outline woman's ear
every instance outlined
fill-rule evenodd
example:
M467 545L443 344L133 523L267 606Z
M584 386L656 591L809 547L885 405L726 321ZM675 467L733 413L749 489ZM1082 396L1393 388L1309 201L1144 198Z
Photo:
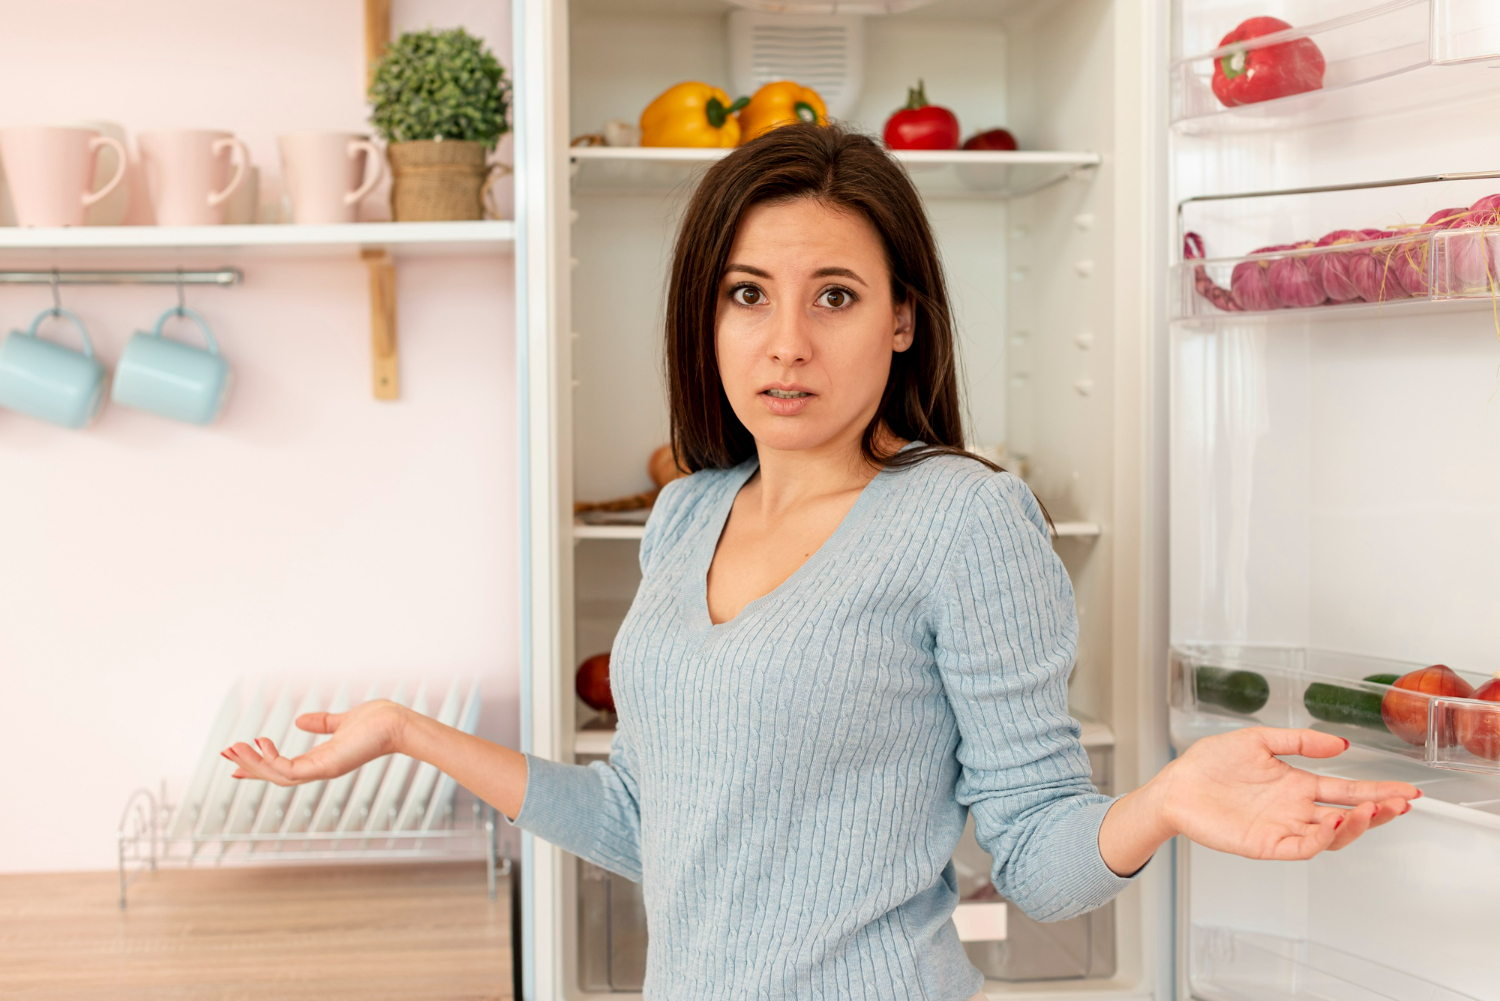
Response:
M893 351L899 353L909 349L914 340L914 319L915 307L914 298L908 294L906 301L895 304L895 327L893 341Z

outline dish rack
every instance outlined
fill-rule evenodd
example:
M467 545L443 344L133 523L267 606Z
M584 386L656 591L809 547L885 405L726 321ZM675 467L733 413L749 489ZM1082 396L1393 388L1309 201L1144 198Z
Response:
M286 757L297 757L328 737L297 729L295 716L317 711L342 712L351 707L348 685L341 685L326 702L315 684L299 694L293 684L284 685L275 699L267 699L268 683L239 683L230 689L211 728L192 778L174 803L163 780L158 790L139 788L128 797L117 830L120 909L126 908L129 887L142 872L168 867L268 865L320 861L485 860L488 896L495 899L499 877L510 873L511 862L499 856L496 811L433 766L399 754L383 756L341 777L284 787L263 781L233 779L234 765L219 753L226 746L268 735ZM478 679L451 681L434 717L468 734L476 731L481 704ZM378 682L367 690L364 701L384 697L426 715L429 695L442 689L424 682L409 699L404 683L385 693Z

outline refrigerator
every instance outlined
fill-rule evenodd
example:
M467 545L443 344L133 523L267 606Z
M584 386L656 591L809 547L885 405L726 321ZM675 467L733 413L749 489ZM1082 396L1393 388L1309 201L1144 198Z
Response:
M1476 0L740 0L516 0L517 258L525 486L523 744L533 754L579 763L608 755L611 720L575 695L575 667L609 647L637 585L640 512L575 515L575 505L626 498L651 488L645 461L668 438L660 330L674 225L713 152L623 146L642 107L673 83L700 79L737 95L785 75L819 87L835 116L875 134L918 82L971 133L1003 125L1019 139L1018 153L901 153L937 232L955 306L972 447L1023 477L1049 508L1078 602L1080 649L1069 690L1100 789L1134 789L1200 737L1250 725L1317 727L1352 741L1338 759L1291 762L1331 776L1409 780L1424 791L1409 813L1341 851L1303 862L1249 861L1174 842L1108 908L1065 923L1033 923L986 886L984 853L966 837L955 858L963 898L957 924L991 997L1253 1001L1500 1001L1500 704L1471 697L1500 667L1500 222L1485 198L1500 191L1500 3ZM526 836L521 893L523 994L536 998L638 997L649 936L637 886ZM1256 17L1259 28L1240 44L1231 33Z

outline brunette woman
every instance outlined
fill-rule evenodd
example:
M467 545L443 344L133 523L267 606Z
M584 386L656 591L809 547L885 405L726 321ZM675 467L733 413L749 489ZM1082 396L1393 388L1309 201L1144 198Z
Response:
M1301 859L1342 846L1407 810L1413 785L1324 779L1286 764L1277 755L1337 756L1347 742L1312 730L1245 729L1201 740L1142 787L1115 800L1096 792L1066 697L1078 636L1071 583L1050 545L1044 512L1022 481L965 452L950 306L936 247L918 196L902 168L871 139L835 126L788 125L738 148L708 171L685 214L670 277L665 346L673 444L688 476L662 490L639 549L643 580L611 653L619 725L609 761L581 767L518 754L383 701L297 721L331 740L291 761L265 740L228 749L239 775L285 784L333 777L393 751L436 764L526 829L596 864L643 883L650 938L645 996L660 999L767 998L970 999L983 983L955 933L956 884L950 859L970 813L1001 893L1038 920L1065 919L1106 903L1175 835L1250 858Z

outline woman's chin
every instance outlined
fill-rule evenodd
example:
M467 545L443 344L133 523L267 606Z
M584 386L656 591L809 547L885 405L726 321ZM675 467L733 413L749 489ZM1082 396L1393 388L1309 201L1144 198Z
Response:
M747 426L759 447L786 452L814 450L827 447L839 437L838 429L828 427L819 422L809 421L802 417L786 417L759 420Z

